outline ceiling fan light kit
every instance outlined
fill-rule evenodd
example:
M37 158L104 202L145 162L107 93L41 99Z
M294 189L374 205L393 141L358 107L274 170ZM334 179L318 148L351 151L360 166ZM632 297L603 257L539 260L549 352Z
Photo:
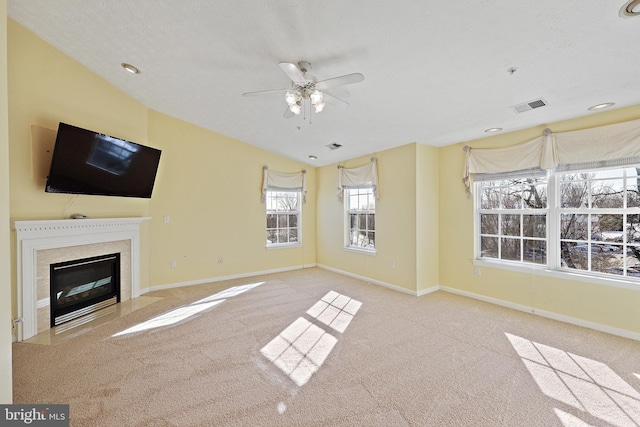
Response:
M313 106L316 113L322 112L326 105L325 99L336 101L343 106L348 106L348 103L326 92L326 89L360 82L364 80L364 75L358 73L354 73L319 81L312 75L307 73L311 68L311 64L306 61L299 61L297 65L285 62L279 63L280 67L291 80L291 87L287 89L266 90L262 91L244 93L243 96L251 96L284 91L284 98L288 108L285 117L291 117L291 115L299 115L302 111L305 100L308 100L310 106Z

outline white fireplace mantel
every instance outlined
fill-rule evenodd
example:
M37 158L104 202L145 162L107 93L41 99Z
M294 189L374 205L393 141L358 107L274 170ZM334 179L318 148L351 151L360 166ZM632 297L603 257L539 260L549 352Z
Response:
M37 251L74 246L113 242L123 240L129 240L131 244L131 297L136 299L140 294L140 224L151 217L134 217L130 218L79 219L14 221L17 238L17 273L18 295L18 317L23 319L18 328L18 342L36 336L36 312Z

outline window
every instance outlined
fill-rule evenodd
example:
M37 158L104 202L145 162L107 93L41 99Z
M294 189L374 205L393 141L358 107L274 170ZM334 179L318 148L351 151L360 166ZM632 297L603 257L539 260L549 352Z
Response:
M633 167L582 173L563 173L558 176L560 191L559 235L560 245L560 260L562 268L624 276L640 277L640 201L638 190L638 169Z
M547 177L506 178L490 180L482 180L487 177L482 175L476 185L476 205L478 257L508 263L525 263L542 265L554 270L578 272L596 276L640 278L640 164L639 166L575 170L556 170Z
M301 222L301 191L280 191L266 190L266 241L268 247L277 246L296 245L300 244L301 230L300 226Z
M546 250L547 220L548 209L547 204L547 182L546 177L536 177L532 178L520 178L481 182L479 187L480 202L479 216L480 232L480 251L481 257L540 264L545 264L547 256Z
M346 213L345 217L346 227L346 247L349 248L375 252L375 200L373 187L367 188L345 189L345 209Z

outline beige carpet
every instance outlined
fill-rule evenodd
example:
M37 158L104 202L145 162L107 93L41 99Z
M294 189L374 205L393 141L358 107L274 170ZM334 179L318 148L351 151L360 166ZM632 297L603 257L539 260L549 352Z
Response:
M163 299L55 345L14 343L14 403L70 403L71 426L587 426L640 426L640 343L442 292L438 292L418 298L316 268L150 293Z

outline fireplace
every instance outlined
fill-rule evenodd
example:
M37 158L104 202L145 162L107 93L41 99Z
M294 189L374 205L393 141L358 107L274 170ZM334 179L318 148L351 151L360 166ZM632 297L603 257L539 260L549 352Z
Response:
M50 264L50 326L53 327L120 302L120 253L114 253L105 255Z
M135 218L110 218L14 221L17 246L17 316L21 321L17 326L17 341L24 341L40 333L53 329L64 328L76 322L69 322L58 328L51 328L50 265L80 259L116 253L120 253L120 303L140 296L140 268L141 222L151 219L145 216Z

